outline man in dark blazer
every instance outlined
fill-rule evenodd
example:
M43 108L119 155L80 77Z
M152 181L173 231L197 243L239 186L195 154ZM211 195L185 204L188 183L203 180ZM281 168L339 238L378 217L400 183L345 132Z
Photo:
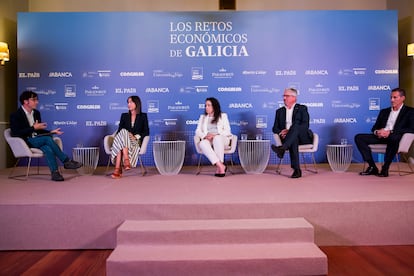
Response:
M12 136L19 137L25 140L26 143L31 147L40 149L45 155L48 166L51 172L51 177L53 181L64 181L64 179L59 172L56 157L64 164L64 169L76 169L82 166L82 164L70 159L66 154L62 152L58 145L54 142L52 134L61 135L63 132L58 128L50 131L46 129L47 125L41 121L41 117L40 113L36 108L39 102L37 93L30 91L24 91L20 96L19 101L20 99L21 106L18 110L10 115L10 124Z
M360 175L376 175L382 177L389 177L389 167L398 150L399 143L404 133L414 133L414 109L405 105L404 104L406 92L401 88L396 88L392 90L390 99L391 101L391 107L380 110L379 114L371 130L372 134L357 134L354 139L358 149L362 156L364 161L368 163L368 167L365 171L360 173ZM384 160L384 162L380 173L373 159L371 150L368 145L371 144L387 144Z
M309 114L306 106L297 103L297 90L293 88L287 88L284 92L283 98L285 106L276 110L275 121L272 129L273 133L278 134L283 144L279 146L272 145L271 147L274 152L276 152L279 158L283 158L285 151L289 150L291 166L294 171L291 177L294 178L298 178L302 176L299 161L299 153L298 148L300 144L311 144L313 139L313 134L309 127Z

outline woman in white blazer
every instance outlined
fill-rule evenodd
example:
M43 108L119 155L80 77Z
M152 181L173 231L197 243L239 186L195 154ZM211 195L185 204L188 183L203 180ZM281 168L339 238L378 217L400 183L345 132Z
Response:
M216 168L215 176L220 177L224 177L227 169L223 162L224 162L224 148L229 145L232 135L227 114L221 112L221 108L218 100L212 97L206 99L205 104L205 113L200 116L195 134L200 138L199 147L203 153Z

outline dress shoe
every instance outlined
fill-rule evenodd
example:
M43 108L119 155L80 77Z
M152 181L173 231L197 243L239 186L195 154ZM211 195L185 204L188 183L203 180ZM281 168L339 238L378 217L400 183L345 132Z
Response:
M64 168L67 169L77 169L81 167L82 165L82 163L76 161L69 159L71 160L69 160L65 162L64 163Z
M300 169L296 169L298 170L294 170L293 175L292 173L291 178L300 178L302 175L302 173Z
M227 171L227 165L225 168L225 172L223 173L216 173L215 176L218 177L224 177Z
M370 175L378 175L378 169L375 167L370 166L363 172L358 173L363 176Z
M388 170L386 170L382 169L380 173L376 175L379 177L388 177L389 175L389 174Z
M64 180L63 176L58 172L60 171L54 171L53 173L52 171L51 178L54 181L64 181Z
M285 150L282 146L277 146L272 144L271 147L271 148L277 155L281 160L284 156Z

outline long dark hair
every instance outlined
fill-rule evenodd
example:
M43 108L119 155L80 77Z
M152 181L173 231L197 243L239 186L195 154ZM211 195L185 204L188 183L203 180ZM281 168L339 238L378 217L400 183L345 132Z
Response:
M221 117L221 113L222 113L219 101L215 98L214 97L210 97L205 100L206 102L209 101L213 104L212 105L214 113L214 120L213 118L212 123L217 123L217 122ZM206 111L205 114L207 114Z
M142 108L141 99L140 100L139 96L132 96L128 97L127 101L128 103L128 99L130 99L134 102L136 106L136 110L137 114L140 114L142 112Z

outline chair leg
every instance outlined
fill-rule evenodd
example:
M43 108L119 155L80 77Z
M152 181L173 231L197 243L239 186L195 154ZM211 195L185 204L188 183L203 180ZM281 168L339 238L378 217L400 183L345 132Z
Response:
M399 164L400 162L398 154L397 153L396 159L397 163L397 167L399 175L402 176L412 174L414 173L414 171L411 165L410 160L407 161L407 164L410 170L411 171L402 171L400 168L400 164Z
M303 165L304 163L305 170L313 173L318 173L316 165L316 161L314 155L314 153L310 153L311 155L312 162L313 164L314 170L312 170L307 168L307 164L305 158L305 153L301 153L302 157Z
M32 157L28 157L28 163L26 167L26 174L22 175L13 175L14 172L20 160L20 158L17 158L16 162L11 171L9 174L8 178L13 179L17 179L27 181L29 175L31 162ZM24 177L23 179L19 179L19 177ZM38 173L39 175L39 172Z
M197 170L196 175L199 175L201 172L201 160L202 156L203 155L199 154L199 157Z
M279 162L276 169L276 173L281 174L281 167L280 169L282 161L283 158L279 158Z
M147 172L146 168L143 163L141 156L139 154L138 158L140 163L142 175L144 176Z

